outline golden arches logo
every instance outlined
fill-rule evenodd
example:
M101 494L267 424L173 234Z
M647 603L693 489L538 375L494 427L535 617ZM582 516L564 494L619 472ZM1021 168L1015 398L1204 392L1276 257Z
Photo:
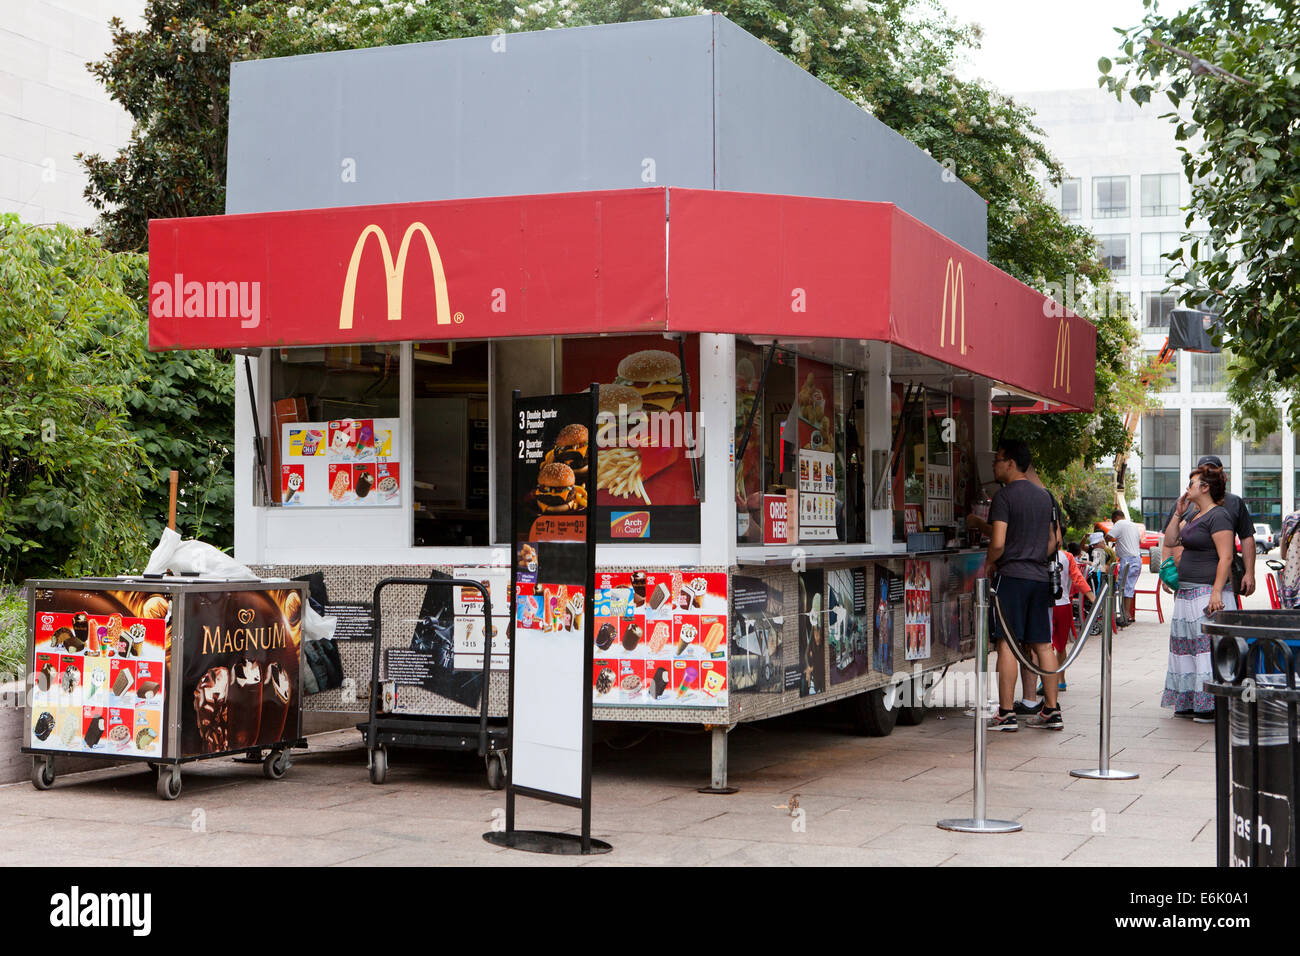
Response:
M385 233L379 226L372 224L363 229L353 249L345 278L339 318L339 329L351 329L353 325L354 304L358 271L366 243L372 235L376 237L383 260L386 286L388 321L399 321L402 317L402 300L406 264L412 238L417 233L422 236L428 253L434 281L436 320L438 325L451 324L452 320L449 304L445 273L439 251L431 233L423 223L418 221L410 224L404 232L395 262Z
M962 264L949 257L945 271L944 288L941 309L940 349L945 346L945 333L950 338L947 344L954 345L958 344L958 325L960 321L960 354L966 355L964 305L964 281Z
M1070 358L1070 327L1066 319L1062 318L1058 325L1058 331L1054 354L1053 387L1064 387L1067 394L1071 391L1069 362Z

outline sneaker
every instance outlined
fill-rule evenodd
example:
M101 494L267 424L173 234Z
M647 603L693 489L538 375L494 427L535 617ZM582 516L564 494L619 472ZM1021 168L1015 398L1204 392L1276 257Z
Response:
M1196 712L1191 709L1186 709L1182 710L1176 710L1174 713L1174 717L1191 719L1195 717Z
M1215 715L1212 710L1207 712L1193 712L1192 719L1194 723L1211 724L1215 723Z
M1033 706L1024 704L1020 699L1014 701L1013 712L1017 715L1032 716L1040 713L1044 705L1043 701L1039 701Z
M989 719L987 729L991 731L1014 732L1018 730L1018 723L1015 711L1004 712L999 709L998 715Z
M1027 726L1037 729L1044 729L1057 731L1064 730L1062 711L1059 707L1053 711L1043 710L1039 715L1027 721Z

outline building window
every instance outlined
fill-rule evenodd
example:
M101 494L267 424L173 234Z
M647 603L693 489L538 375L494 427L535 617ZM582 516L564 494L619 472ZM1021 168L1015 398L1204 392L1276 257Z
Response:
M1151 330L1167 330L1169 326L1169 315L1176 306L1176 300L1174 296L1157 293L1143 293L1143 328Z
M1141 238L1141 271L1143 275L1164 275L1172 264L1170 260L1163 257L1175 251L1180 245L1180 234L1172 232L1144 233Z
M1150 530L1162 527L1165 516L1182 493L1184 485L1179 467L1180 457L1180 412L1176 408L1151 412L1142 418L1141 451L1142 463L1141 486L1143 521Z
M1280 531L1282 515L1281 489L1282 437L1280 432L1275 432L1256 443L1243 443L1243 498L1255 521L1268 523L1275 532Z
M1225 382L1224 362L1222 353L1189 353L1191 360L1191 392L1220 392L1224 390Z
M1180 210L1179 195L1179 174L1147 174L1141 177L1141 200L1143 216L1163 216L1176 215Z
M1230 420L1230 413L1228 409L1210 410L1202 410L1192 409L1192 452L1191 459L1193 464L1205 455L1216 455L1227 464L1230 457L1231 439L1229 428Z
M1061 196L1060 209L1063 217L1069 220L1079 220L1082 215L1082 180L1077 178L1063 180L1061 186Z
M1157 390L1161 392L1178 391L1178 362L1177 353L1174 352L1168 363L1154 367L1153 380L1156 384ZM1144 356L1149 363L1157 359L1160 353L1156 351L1145 351Z
M1129 238L1127 234L1100 235L1099 240L1102 264L1114 275L1120 276L1129 274L1129 262L1128 258Z
M1114 176L1112 177L1094 177L1094 218L1115 218L1129 216L1129 176Z

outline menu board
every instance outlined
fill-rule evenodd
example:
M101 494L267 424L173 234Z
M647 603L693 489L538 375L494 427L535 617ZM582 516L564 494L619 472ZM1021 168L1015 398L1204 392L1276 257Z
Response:
M294 422L281 425L281 473L279 477L282 505L286 507L380 507L400 505L402 470L400 450L400 418L385 419L341 419L325 422Z
M511 604L509 594L509 569L500 567L457 567L451 572L454 579L477 581L487 589L492 603L491 625L492 631L490 669L506 672L509 666L509 626ZM472 588L456 586L454 590L454 669L459 670L481 670L486 644L484 637L483 597L480 592Z
M563 387L570 392L586 388L593 382L600 383L596 438L600 448L600 474L595 488L589 490L595 499L595 537L600 542L634 540L662 543L698 543L700 506L694 489L704 445L698 418L699 393L696 383L687 407L687 382L698 383L699 348L697 335L688 337L682 351L659 335L566 339L563 344Z
M834 392L834 369L828 364L800 357L797 361L797 375L800 385L791 415L797 416L799 513L799 540L836 540L836 498L837 474L835 450L835 434L832 421Z
M36 595L34 642L34 675L31 700L28 747L39 750L132 757L161 757L165 692L166 619L171 607L167 596L128 592L87 592L72 590L39 590Z
M594 704L630 707L720 707L728 705L727 576L724 572L707 572L683 568L596 573L592 682Z
M952 467L947 465L927 464L925 471L925 525L930 526L944 526L953 524L953 500Z
M511 653L511 785L580 800L585 793L584 755L590 727L590 569L595 555L589 519L588 435L595 425L590 393L514 398L512 413L513 563L513 607L514 635Z

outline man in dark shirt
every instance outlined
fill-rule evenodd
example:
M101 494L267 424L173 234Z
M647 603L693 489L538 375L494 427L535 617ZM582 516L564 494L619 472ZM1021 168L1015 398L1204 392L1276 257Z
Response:
M994 476L1004 486L993 498L989 515L991 530L987 566L997 592L997 600L1011 634L1004 634L999 617L995 614L995 634L1000 641L1018 640L1030 647L1036 664L1045 671L1055 671L1058 662L1051 642L1051 610L1053 602L1049 580L1049 556L1055 549L1059 533L1054 522L1055 504L1047 491L1026 478L1031 464L1031 454L1024 441L1003 439L994 458ZM1019 669L1015 658L1008 648L998 647L999 715L990 722L990 730L1015 731L1018 727L1014 703L1015 684ZM1044 677L1044 703L1040 713L1027 722L1030 727L1063 730L1063 721L1057 698L1057 676Z
M1254 537L1255 531L1252 517L1246 504L1240 496L1227 491L1221 505L1232 523L1235 536L1240 540L1242 558L1245 570L1241 584L1241 593L1236 595L1239 609L1241 606L1241 597L1251 595L1256 588L1255 576L1256 550ZM1222 469L1223 465L1219 456L1207 455L1198 459L1195 467L1210 465ZM1195 516L1196 510L1193 505L1183 517L1189 521ZM1165 527L1167 527L1177 505L1177 502L1166 516Z

